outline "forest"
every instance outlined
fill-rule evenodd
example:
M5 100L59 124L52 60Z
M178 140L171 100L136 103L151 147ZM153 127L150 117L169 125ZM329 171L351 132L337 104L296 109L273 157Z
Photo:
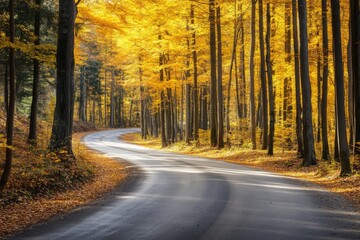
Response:
M304 166L316 165L319 161L338 162L339 175L346 177L359 170L360 138L360 1L321 0L317 1L295 0L211 0L207 1L189 0L176 1L168 0L58 0L8 0L0 2L0 95L3 126L0 132L2 156L0 190L1 196L11 176L12 158L17 149L12 146L18 131L13 121L21 115L28 125L26 142L31 146L37 147L42 124L48 123L51 133L46 141L46 152L54 153L62 163L76 161L72 145L74 122L112 128L140 127L142 139L160 138L163 148L182 141L188 144L205 144L218 149L234 146L249 149L261 149L270 156L280 151L294 151Z

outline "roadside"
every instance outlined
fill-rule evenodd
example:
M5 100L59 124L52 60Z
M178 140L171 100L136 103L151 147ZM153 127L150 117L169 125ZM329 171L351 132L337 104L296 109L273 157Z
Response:
M266 151L260 150L252 150L247 148L234 146L227 146L221 150L210 147L206 144L199 143L197 144L193 143L189 145L183 142L178 142L162 150L178 153L187 154L219 160L237 164L245 165L269 171L286 176L292 177L308 181L316 184L331 192L338 194L346 198L360 211L360 171L355 169L352 176L344 178L339 177L339 164L334 162L330 164L320 160L317 166L301 167L301 159L296 157L296 152L292 151L285 151L282 149L275 149L275 156L267 156ZM143 140L138 132L129 134L122 135L122 140L127 142L144 146L150 148L161 150L161 145L161 140L153 138Z
M81 138L88 133L75 133L73 136L73 148L77 159L76 170L80 169L85 172L90 176L78 181L69 182L74 186L66 186L62 189L52 189L49 194L42 194L38 197L29 197L22 200L18 195L16 200L9 203L4 203L0 204L0 239L4 238L6 235L20 231L30 226L47 220L57 215L66 213L77 207L88 204L93 201L99 198L126 180L129 176L131 168L127 168L128 165L124 162L115 161L85 147L81 142ZM47 181L45 173L42 178L37 181ZM22 153L25 158L27 153Z

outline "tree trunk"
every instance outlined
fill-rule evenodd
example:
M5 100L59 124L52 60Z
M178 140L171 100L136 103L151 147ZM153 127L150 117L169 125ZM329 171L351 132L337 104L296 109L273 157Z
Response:
M300 51L301 73L302 99L303 107L303 126L304 148L304 158L302 164L303 166L316 165L316 158L314 146L313 126L312 121L311 91L310 79L309 74L308 51L308 44L307 21L307 17L306 0L298 0L299 21L300 31Z
M185 122L186 120L185 129L185 142L188 144L190 144L191 132L191 123L190 118L191 104L190 97L191 89L191 85L188 83L186 83L185 90Z
M328 32L327 23L328 25L327 16L327 0L322 0L322 19L323 41L323 74L322 81L323 79L322 88L322 94L321 111L322 119L321 117L322 147L322 159L325 160L330 160L330 154L328 140L327 120L328 90L328 72L329 74L328 67Z
M50 143L50 149L53 151L58 151L61 149L66 150L67 154L73 157L72 146L73 113L74 103L74 34L75 12L75 8L74 1L70 0L59 0L59 13L58 36L56 61L57 65L56 104L54 114L54 118Z
M114 125L115 116L115 112L114 114L115 109L115 105L114 107L115 101L114 97L115 85L115 78L114 69L112 69L111 72L111 79L110 96L110 120L110 128L113 128L115 124Z
M263 130L262 139L262 148L263 150L267 149L268 145L268 105L266 80L265 63L264 39L263 33L264 29L263 24L263 0L259 0L259 34L260 56L260 63L261 91L262 99L261 97L262 103L262 126Z
M6 132L7 136L6 145L6 151L5 162L2 175L0 181L0 198L2 195L3 191L7 184L9 180L11 172L12 165L13 145L13 131L14 125L15 103L16 98L15 81L15 49L12 47L10 47L9 52L9 101L8 110L6 118ZM14 44L14 0L9 0L9 32L10 42Z
M345 176L351 174L351 170L349 156L349 151L346 133L345 105L344 102L345 93L343 75L342 51L341 38L340 8L339 0L331 0L332 20L333 39L334 53L335 83L336 99L337 113L336 117L337 121L337 137L339 153L341 166L341 170L340 175Z
M297 9L297 1L293 0L292 3L293 26L293 31L294 53L295 75L295 79L296 101L296 125L297 147L297 153L298 157L302 158L304 156L303 147L302 125L301 114L302 111L301 106L301 100L300 69L299 51L298 34L298 23L297 18L298 20Z
M359 45L360 39L360 5L359 1L355 0L350 0L351 20L351 51L352 68L353 96L353 112L354 118L353 135L353 141L355 145L355 154L358 155L360 154L360 43Z
M104 73L104 125L107 126L107 71L105 68Z
M292 102L291 95L292 97L291 88L292 84L291 82L292 80L290 76L286 76L284 80L283 100L283 116L282 120L284 121L286 129L291 127L292 119ZM291 23L291 16L290 11L291 7L289 3L285 3L285 54L286 52L285 58L286 64L291 64L291 29L290 27Z
M217 100L216 87L217 83L216 74L216 49L215 14L215 1L213 0L209 0L209 10L210 32L210 69L211 67L210 74L210 115L210 138L211 142L210 143L212 147L216 146L217 144Z
M255 16L256 0L252 0L251 7L251 44L250 57L250 61L249 65L250 67L250 115L251 131L251 135L252 149L256 149L256 132L255 111L255 94L254 73L254 64L255 44Z
M79 120L84 122L86 121L85 116L86 93L86 89L85 72L85 66L81 66L80 69L80 82L79 86L80 88L79 105Z
M317 109L318 113L317 114L317 123L316 130L317 128L316 135L316 139L317 143L320 143L321 139L321 117L322 119L321 112L321 80L322 82L321 75L321 58L319 40L317 46L318 51L317 62ZM317 33L317 37L319 37L319 30Z
M183 85L184 79L182 79L181 82L181 96L180 113L180 140L182 141L184 137L184 123L183 125L184 119L184 83Z
M9 63L7 62L4 64L5 66L4 89L4 104L5 112L8 113L9 97Z
M38 102L39 92L40 70L40 64L38 59L34 58L33 63L33 83L32 100L30 118L29 134L28 138L28 142L36 145L37 137L37 122ZM36 9L35 14L34 32L36 39L34 42L35 46L38 46L40 43L40 14L41 0L35 0L35 4L37 5L38 9Z
M197 59L196 42L196 38L195 29L192 29L192 48L193 68L193 84L194 82L193 91L193 96L194 102L193 100L194 110L194 118L193 122L194 128L194 140L198 140L199 134L198 130L199 128L199 113L198 92L198 78ZM193 27L195 23L194 16L194 6L192 3L191 8L191 24Z
M236 89L236 96L237 104L238 116L240 116L239 112L240 108L240 102L238 88L238 82L237 69L236 58L237 46L239 31L238 24L238 20L236 17L236 12L235 10L234 28L233 44L231 60L230 67L229 79L228 84L227 94L226 113L226 121L227 143L230 144L230 139L229 137L231 129L230 128L230 104L231 94L232 76L233 68L235 68ZM236 10L236 1L235 3L235 8Z
M201 109L201 129L206 130L208 130L208 95L207 86L203 86L202 88L201 101L202 108Z
M266 56L267 69L268 81L269 102L270 114L270 121L269 138L268 151L267 155L271 156L275 153L273 151L274 143L275 121L275 109L274 98L273 87L272 72L271 51L270 41L271 29L270 9L270 5L271 4L267 3L267 12L266 17L267 15L267 21L266 46L267 51Z
M245 62L245 39L244 24L243 15L242 4L240 4L240 9L241 13L240 18L240 62L241 69L240 67L241 84L240 93L241 111L241 115L240 118L247 118L247 110L246 91L246 81Z
M224 116L223 112L224 108L223 99L222 75L222 46L221 25L221 12L220 5L218 5L216 9L216 21L217 37L218 49L217 60L218 60L217 71L218 75L217 80L217 111L218 111L217 115L218 119L217 124L218 122L217 133L217 145L218 149L222 149L224 146L224 126L223 122Z

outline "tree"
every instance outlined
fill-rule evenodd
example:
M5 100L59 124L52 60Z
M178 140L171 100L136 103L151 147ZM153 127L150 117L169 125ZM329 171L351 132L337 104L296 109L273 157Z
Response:
M263 0L259 0L259 34L260 56L260 64L261 92L262 110L263 124L262 129L263 127L262 140L262 148L263 150L267 149L268 145L268 105L266 79L265 60L264 41L263 30L264 32L263 23Z
M338 148L340 159L341 167L341 171L339 175L344 176L351 174L351 170L349 156L349 151L346 134L345 104L344 103L345 92L344 87L343 72L341 36L340 11L340 5L339 0L331 0L332 20L333 39L334 51L335 84L336 98L336 106L337 110L336 114L337 134Z
M74 109L74 34L75 12L75 5L73 0L59 0L59 11L58 34L56 62L57 69L56 90L56 100L50 145L49 150L61 153L61 150L65 150L67 154L66 155L73 157L72 146L73 115Z
M217 124L218 122L217 131L217 145L220 150L224 147L224 137L223 110L224 107L223 102L223 98L222 77L222 46L221 25L221 15L220 6L219 4L216 8L216 18L217 40L218 45L217 54L218 52L217 60L218 58L217 71L218 75L217 80L217 112Z
M266 20L267 24L266 43L266 51L267 49L266 58L267 69L268 79L268 86L269 98L270 120L269 138L268 151L268 155L271 156L275 153L273 153L274 142L275 122L275 109L274 96L273 89L272 70L271 53L270 38L271 32L270 5L271 4L267 3L267 9Z
M193 27L192 32L192 48L193 68L193 85L194 113L194 139L198 141L199 134L199 130L198 132L199 126L199 106L198 91L199 93L198 86L198 77L197 60L196 39L196 35L194 27ZM191 25L194 26L195 22L194 9L194 4L191 4L191 11L190 15L191 19Z
M32 100L31 109L30 120L29 133L28 140L31 144L32 143L36 144L37 132L37 120L38 104L39 92L40 70L40 62L38 59L34 58L33 63L33 83ZM35 3L36 4L38 8L35 12L34 35L35 33L36 38L34 42L35 46L39 46L40 42L40 16L41 0L36 0Z
M16 96L15 83L15 50L12 45L9 49L9 102L7 115L6 120L6 153L4 169L0 181L0 198L2 195L3 191L7 184L9 180L12 166L13 148L13 133L14 125L15 103ZM14 0L9 0L9 32L10 42L14 43L15 38L14 35Z
M293 33L294 51L295 79L296 101L296 125L297 147L297 153L298 157L302 158L304 155L303 147L302 124L301 116L302 112L301 103L301 88L300 69L300 62L298 32L298 26L297 1L293 0L292 3L293 28Z
M210 132L211 136L210 137L211 142L211 146L216 146L217 144L217 94L216 88L217 84L216 73L216 45L215 12L215 0L209 0L209 10L210 32L210 72L211 70L210 77Z
M353 94L352 98L353 104L353 144L355 144L355 154L358 155L360 154L360 48L359 44L360 40L360 5L359 1L354 0L350 0L350 36L351 54L352 72Z
M322 149L322 159L325 160L330 160L330 154L328 142L327 125L327 107L328 101L327 103L328 93L328 76L329 72L328 67L328 32L327 23L328 25L327 16L327 2L326 0L322 0L322 20L323 42L323 61L322 92L321 111L321 115Z
M303 166L316 165L316 158L314 146L314 141L312 121L311 91L310 79L309 75L308 48L307 18L307 7L306 0L298 0L299 21L300 31L300 51L301 73L302 101L303 105L303 127L304 149L304 158L302 164Z
M250 70L250 115L251 135L252 149L256 149L256 133L255 112L255 92L254 71L254 64L255 44L255 8L256 0L252 0L251 3L251 41L250 60L250 64L249 62Z

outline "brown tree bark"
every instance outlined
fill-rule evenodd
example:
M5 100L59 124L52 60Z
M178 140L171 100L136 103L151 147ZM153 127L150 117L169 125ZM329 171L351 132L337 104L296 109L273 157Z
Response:
M37 120L38 104L39 92L40 70L40 63L38 59L34 58L33 63L33 85L32 96L31 111L30 116L29 131L28 142L36 145L37 137ZM35 0L35 4L37 5L38 9L37 8L35 12L34 33L36 38L34 42L35 47L36 46L40 45L40 16L41 0Z
M323 44L323 60L322 93L321 111L322 119L321 117L322 145L322 160L330 160L330 154L328 141L327 118L328 93L328 76L329 72L328 67L328 32L327 23L328 25L327 16L327 0L322 0L322 22Z
M217 84L216 73L216 38L215 15L215 0L209 0L209 11L210 33L210 87L210 143L212 147L217 146L217 94L216 88Z
M271 4L267 3L267 7L266 20L267 24L266 43L266 51L267 49L266 58L267 68L268 84L269 100L270 120L269 137L268 150L267 154L271 157L274 153L273 149L274 147L274 143L275 121L275 107L274 100L273 85L272 72L271 51L270 37L271 33L271 22L270 9L270 5Z
M308 43L307 20L307 7L306 0L298 0L299 21L300 31L300 51L301 73L302 99L303 107L303 127L304 149L304 158L302 164L303 166L316 165L316 158L314 146L313 126L312 121L311 91L310 78L309 74L308 51Z
M353 87L353 98L352 96L353 104L353 141L355 145L355 154L360 156L360 43L359 45L360 39L360 5L359 1L355 0L350 0L350 22L351 26L350 30L351 44L352 79Z
M197 61L196 40L196 35L195 30L192 26L192 48L193 68L193 97L194 115L193 122L194 140L198 140L199 134L199 108L198 91L199 93L198 86L198 74ZM192 3L191 7L191 11L190 16L191 20L191 24L193 27L195 23L194 10L194 6Z
M75 5L73 0L59 0L59 14L58 33L57 52L56 56L57 70L56 99L56 104L54 114L54 118L50 143L50 151L58 151L61 149L66 150L67 154L73 157L72 146L73 113L74 107L74 35L75 13Z
M251 41L250 60L250 64L249 62L250 70L250 117L251 131L251 135L252 149L256 149L256 132L255 111L255 94L254 73L254 65L255 45L255 18L256 0L252 0L251 7Z
M261 96L262 114L262 130L263 128L262 137L262 148L263 150L267 149L268 145L268 105L266 80L265 63L264 37L263 16L263 0L259 0L259 34L260 56L260 64L261 92L262 98Z
M336 116L337 122L337 136L339 155L340 156L341 170L340 175L345 176L351 174L351 170L349 156L349 151L346 133L345 105L344 102L345 93L343 75L342 51L341 38L340 8L339 0L331 0L332 20L334 55L335 80L336 102L337 112Z
M223 96L222 75L222 45L221 24L221 9L219 4L216 8L216 19L217 39L217 43L218 47L217 52L217 71L218 75L217 80L217 120L218 125L217 130L217 145L218 149L222 149L224 146L224 111Z
M16 98L15 81L15 50L12 46L9 49L9 101L8 110L6 118L6 151L5 162L2 174L0 180L0 198L2 195L3 191L7 184L9 180L11 172L12 164L13 148L13 135L14 125L15 103ZM9 32L10 42L14 44L14 0L9 0Z
M302 124L301 116L302 112L301 104L301 100L300 69L299 47L298 32L298 23L297 18L298 20L297 9L297 0L292 0L292 7L293 27L293 31L294 53L295 75L295 80L296 102L296 125L297 147L297 153L298 157L302 158L304 156L303 147Z

